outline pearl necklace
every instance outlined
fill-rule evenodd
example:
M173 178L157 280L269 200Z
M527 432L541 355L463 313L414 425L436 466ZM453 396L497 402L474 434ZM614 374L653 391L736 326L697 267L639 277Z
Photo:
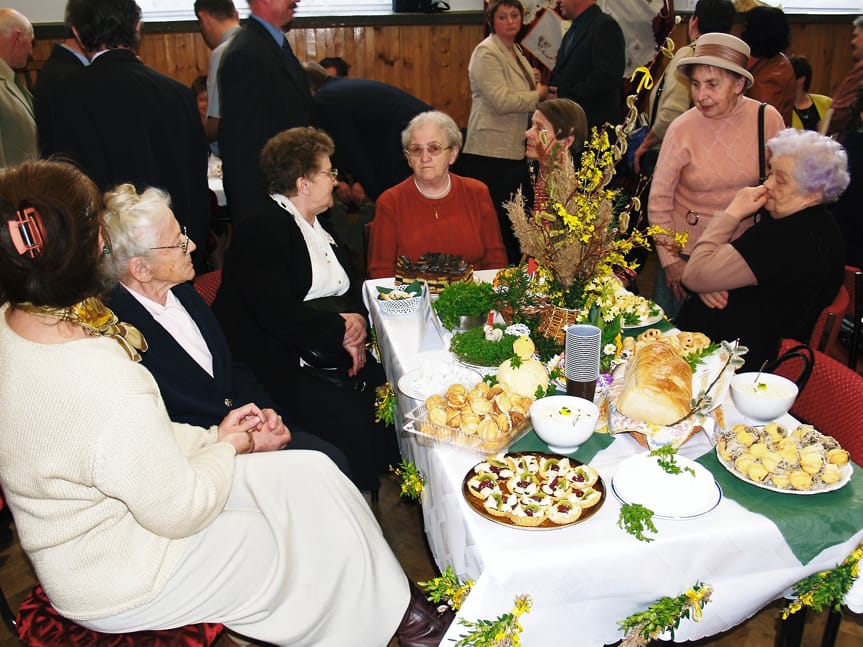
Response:
M450 192L451 186L451 178L449 174L447 174L446 185L444 189L440 193L434 194L430 194L422 189L417 181L416 177L412 178L417 189L421 195L429 199L439 199L445 196Z

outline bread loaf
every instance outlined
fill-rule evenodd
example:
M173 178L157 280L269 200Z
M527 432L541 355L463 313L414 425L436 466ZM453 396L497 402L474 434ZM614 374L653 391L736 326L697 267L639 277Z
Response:
M692 372L689 365L676 349L660 341L651 341L639 346L634 355L627 364L622 391L616 406L621 413L635 420L660 425L669 425L681 419L689 413L691 407L692 387Z

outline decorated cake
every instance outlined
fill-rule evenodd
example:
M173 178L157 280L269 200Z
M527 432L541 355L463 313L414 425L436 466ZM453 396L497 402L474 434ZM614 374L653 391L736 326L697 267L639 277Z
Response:
M403 284L410 283L416 280L427 282L430 291L435 294L453 282L472 280L474 268L461 257L443 253L435 252L425 254L415 261L405 256L400 256L396 261L395 280L397 284Z

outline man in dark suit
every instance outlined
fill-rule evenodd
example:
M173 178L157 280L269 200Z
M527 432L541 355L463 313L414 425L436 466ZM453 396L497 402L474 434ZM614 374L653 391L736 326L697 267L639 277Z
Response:
M89 64L89 60L73 37L62 43L54 44L51 53L39 72L34 90L34 111L39 128L38 132L40 149L44 150L47 142L53 141L53 137L50 133L50 107L57 84L82 70Z
M336 144L332 162L341 171L347 171L364 189L367 196L374 200L384 191L408 177L412 173L402 151L401 134L414 116L433 109L429 105L396 87L372 80L334 77L328 75L321 65L312 62L303 64L313 96L312 124L326 131Z
M564 18L573 22L563 38L549 82L549 98L569 98L579 103L586 113L589 127L600 126L606 122L616 126L621 120L621 95L625 64L625 40L621 29L617 22L598 7L595 0L559 0L559 11Z
M108 303L120 320L132 324L141 331L148 343L148 349L142 355L142 364L154 375L171 420L196 426L209 427L219 424L231 409L252 402L264 410L271 409L282 415L280 408L273 402L247 366L233 361L221 328L208 306L189 283L175 286L172 291L200 331L212 355L213 376L207 373L163 326L159 324L127 287L118 284L111 292ZM292 429L287 449L317 450L326 454L350 477L350 471L347 459L343 452L331 444L310 433ZM259 447L259 451L273 448Z
M222 58L218 76L220 90L221 112L218 141L223 163L223 178L229 213L235 225L247 215L260 209L268 199L261 180L258 158L263 145L273 136L287 128L310 125L311 97L304 73L283 32L294 18L295 0L249 0L250 17L233 38Z
M68 6L68 18L77 39L91 61L91 65L57 84L48 112L39 127L48 119L50 140L43 144L43 157L59 152L73 158L101 188L107 189L124 182L161 188L171 195L173 208L181 225L187 227L188 234L202 249L206 249L211 211L207 180L207 150L202 124L193 94L188 87L146 66L134 53L140 42L140 9L134 0L71 0ZM204 255L201 251L194 258L196 269L204 268Z

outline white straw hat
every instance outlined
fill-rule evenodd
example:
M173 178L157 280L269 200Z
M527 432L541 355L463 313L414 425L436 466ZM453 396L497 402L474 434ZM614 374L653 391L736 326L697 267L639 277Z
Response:
M744 41L732 35L723 33L708 33L700 36L696 42L694 55L682 59L679 63L677 68L687 79L691 77L693 65L708 65L724 69L734 73L744 78L746 88L752 87L754 80L752 74L746 69L750 54L750 48Z

